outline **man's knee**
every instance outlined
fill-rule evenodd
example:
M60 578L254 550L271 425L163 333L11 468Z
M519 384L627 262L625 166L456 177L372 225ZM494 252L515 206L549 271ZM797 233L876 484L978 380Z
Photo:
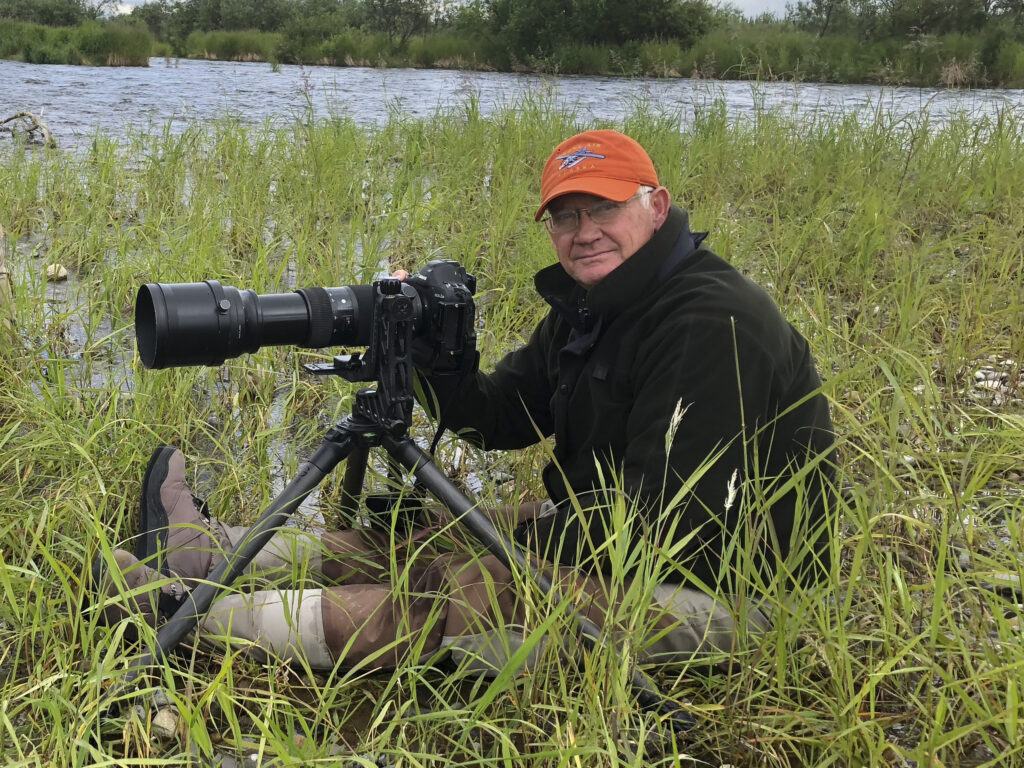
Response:
M768 611L750 602L733 605L699 590L675 585L664 584L654 587L655 604L659 611L642 653L647 660L669 662L673 661L684 662L699 659L724 658L742 649L752 640L770 629L772 624Z
M204 638L220 640L231 649L240 649L264 662L272 657L286 661L302 661L314 669L331 669L334 665L334 658L329 649L325 637L322 615L322 589L302 590L260 591L247 594L230 594L218 599L201 623L201 634Z

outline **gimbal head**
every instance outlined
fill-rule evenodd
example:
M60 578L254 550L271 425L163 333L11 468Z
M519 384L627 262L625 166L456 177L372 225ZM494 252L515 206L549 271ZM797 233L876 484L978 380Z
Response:
M413 299L402 292L402 283L396 277L379 279L373 284L374 298L371 342L365 353L354 353L335 356L332 364L318 363L305 364L304 369L312 375L336 375L352 382L376 381L377 390L361 390L356 400L355 415L363 416L381 424L410 426L413 404L412 381L413 376L412 353L414 317ZM468 309L472 312L471 302Z

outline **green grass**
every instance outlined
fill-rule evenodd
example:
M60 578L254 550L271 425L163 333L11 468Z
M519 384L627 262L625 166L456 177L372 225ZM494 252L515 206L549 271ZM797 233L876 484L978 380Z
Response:
M153 38L145 28L109 23L88 22L76 27L50 27L30 23L0 20L0 59L14 59L34 64L69 64L99 66L147 66L154 44Z
M268 61L274 59L274 53L283 37L278 33L262 32L255 30L243 31L197 31L189 35L185 43L185 55L192 58L201 58L231 61Z
M531 96L496 116L483 118L473 100L427 121L397 115L377 130L347 120L305 121L283 130L229 122L126 138L98 137L80 154L8 144L0 149L0 220L13 241L14 302L2 310L15 324L0 349L0 752L12 766L184 763L189 752L280 755L285 763L329 762L332 744L360 754L385 753L402 765L677 765L643 736L657 725L635 712L619 656L602 651L571 665L549 651L534 674L487 681L408 663L393 674L340 670L327 677L196 649L172 661L161 677L183 713L179 737L161 740L152 733L152 714L99 721L101 695L120 675L132 647L90 607L86 574L93 556L131 534L142 470L155 442L175 442L190 456L190 479L219 515L235 523L251 520L351 402L353 386L304 376L300 363L318 355L292 348L268 348L215 369L143 370L134 356L131 310L139 283L215 280L264 293L300 286L365 283L381 266L413 268L440 252L477 274L484 366L526 337L544 307L532 290L531 273L553 260L546 234L531 221L540 169L550 147L585 124ZM679 118L638 110L618 124L648 147L665 183L717 251L768 289L813 345L838 427L843 481L855 489L839 510L830 599L798 595L787 618L721 675L683 668L648 670L695 714L700 727L674 748L740 766L937 765L1020 765L1022 648L1018 607L984 585L998 572L1021 576L1024 539L1023 289L1024 169L1020 118L1008 111L988 121L962 117L944 126L877 115L800 119L769 112L734 124L720 105L702 112L691 130L678 133ZM484 501L539 493L543 447L508 455L462 450L446 439L439 462L461 482L473 470L484 479ZM534 597L534 636L570 639L573 631L554 607ZM641 629L648 620L646 584L634 584L619 605L620 622ZM51 261L69 267L72 281L57 296L42 276ZM322 493L324 515L333 522L340 481L333 478ZM751 580L740 564L733 578L740 587Z
M983 36L954 34L882 39L863 41L852 35L830 34L820 38L811 33L780 24L741 24L711 31L687 50L661 58L670 68L685 75L712 78L907 85L926 87L997 87L1018 88L1024 85L1024 44L1007 38L991 48Z

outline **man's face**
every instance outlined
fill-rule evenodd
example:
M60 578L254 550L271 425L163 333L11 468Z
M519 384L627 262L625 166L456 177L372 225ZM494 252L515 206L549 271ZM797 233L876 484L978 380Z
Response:
M668 194L664 188L659 188L648 194L651 199L648 208L640 198L634 198L624 205L612 220L601 224L595 223L587 213L580 214L580 223L576 229L563 233L549 233L560 263L568 274L585 289L590 289L643 246L651 237L667 216ZM555 198L548 206L547 212L554 215L574 209L586 209L605 199L590 194L572 193Z

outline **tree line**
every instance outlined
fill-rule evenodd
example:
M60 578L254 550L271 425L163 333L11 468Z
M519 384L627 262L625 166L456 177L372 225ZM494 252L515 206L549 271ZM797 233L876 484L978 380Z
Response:
M194 31L237 30L309 34L314 30L325 37L349 28L383 34L395 45L405 45L412 36L441 31L497 37L512 51L524 54L550 53L566 42L619 45L632 41L672 39L689 44L711 29L741 21L740 12L727 3L713 6L706 0L471 0L462 3L457 0L152 0L133 8L126 19L145 24L154 37L183 49L184 40ZM852 35L861 41L929 35L977 33L996 28L1019 39L1024 31L1024 0L798 0L788 5L784 18L762 17L755 21L783 23L818 35ZM68 26L113 15L118 0L0 0L0 17L52 26Z
M106 19L147 31L159 43L161 55L264 59L274 62L422 66L615 74L700 75L711 77L779 77L840 82L877 82L968 85L1024 85L1024 0L794 0L782 18L745 19L733 5L713 5L707 0L150 0L115 18L116 0L0 0L0 18L51 26L71 26Z

